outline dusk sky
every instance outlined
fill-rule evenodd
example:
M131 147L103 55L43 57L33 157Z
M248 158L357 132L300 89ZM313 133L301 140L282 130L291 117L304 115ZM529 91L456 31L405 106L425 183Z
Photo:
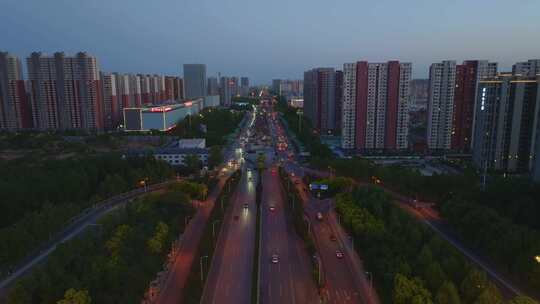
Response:
M270 1L243 0L0 0L0 49L25 58L33 51L74 53L82 50L98 57L100 68L105 71L156 73L182 75L182 63L206 63L208 77L219 72L228 75L249 76L255 84L269 83L272 78L301 78L305 69L321 66L341 68L343 63L359 60L380 61L395 59L413 62L413 77L427 77L429 64L444 59L486 59L499 62L502 69L509 69L514 62L540 57L540 1L536 0L371 0L276 0Z

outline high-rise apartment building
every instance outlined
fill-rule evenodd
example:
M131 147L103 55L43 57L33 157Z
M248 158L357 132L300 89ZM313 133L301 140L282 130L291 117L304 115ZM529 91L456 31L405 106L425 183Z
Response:
M456 71L456 61L444 61L441 63L435 63L431 65L429 74L430 80L429 86L428 109L427 144L429 149L434 150L447 150L451 148L451 138L454 100Z
M343 71L336 71L335 82L335 129L337 130L341 130L342 124L342 108L343 86Z
M482 170L491 169L512 173L528 173L538 161L538 157L535 153L539 136L540 106L540 77L526 76L519 76L508 74L501 74L496 77L479 81L477 102L476 106L473 151L473 161L476 167Z
M336 126L335 121L335 113L336 73L333 68L316 68L311 70L304 72L304 115L311 120L314 128L322 134L331 133L335 130Z
M207 80L206 73L206 65L202 64L183 64L184 74L184 81L185 97L189 99L199 97L204 97L207 93L206 84Z
M272 85L271 87L274 94L280 94L281 79L273 79L272 81Z
M532 59L525 62L519 62L513 65L512 73L521 75L526 76L533 76L540 75L540 59Z
M239 81L238 77L234 76L230 78L230 84L232 92L232 96L238 96L239 94Z
M217 95L219 95L219 87L218 78L216 77L209 77L208 80L208 85L207 92L208 90L208 95L212 96Z
M344 64L343 77L342 118L342 148L349 150L355 150L361 152L377 150L391 150L408 149L408 122L409 86L411 75L412 63L401 63L397 61L391 61L384 63L370 63L362 61L360 62Z
M231 78L226 76L222 76L220 80L220 99L221 105L226 106L230 106L232 103L232 99L234 87L234 82Z
M6 52L0 52L0 129L15 130L32 127L32 117L30 105L28 101L25 85L22 72L22 65L19 58Z
M35 128L43 130L52 129L70 129L103 130L103 106L100 94L98 65L96 58L82 52L73 57L67 57L62 53L56 53L52 56L46 56L40 53L33 53L27 59L30 88L32 95L32 107L33 121Z
M476 102L476 91L479 80L494 77L497 72L497 63L491 63L485 60L469 60L458 66L455 61L446 61L432 64L430 68L428 103L428 117L427 140L428 148L434 150L447 150L452 149L466 152L470 150L473 137L474 109Z
M240 95L245 97L249 95L249 86L250 88L249 78L247 77L241 77L240 82Z
M180 94L182 91L182 83L181 78L174 76L165 76L165 94L164 99L167 100L173 100L180 101L182 98L181 99Z
M111 73L106 73L100 72L100 82L101 94L103 102L103 111L104 129L110 130L117 127L120 122L120 113L119 106L117 98L116 83L116 75Z

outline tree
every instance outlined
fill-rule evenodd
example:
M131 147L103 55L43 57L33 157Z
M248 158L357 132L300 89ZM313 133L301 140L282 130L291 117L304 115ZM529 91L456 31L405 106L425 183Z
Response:
M394 281L393 300L393 304L432 304L431 293L426 289L425 289L422 283L418 278L410 279L403 275L399 273L395 275Z
M483 272L473 268L469 272L463 281L460 288L462 293L463 297L467 303L473 302L487 286L488 282L486 274Z
M461 303L460 299L459 294L454 284L450 281L446 281L442 285L437 292L436 298L436 302L439 304L459 304Z
M201 169L202 162L201 161L199 156L195 154L189 154L184 157L184 164L191 173L193 173Z
M89 295L87 290L81 290L77 291L76 289L71 288L66 291L63 299L58 301L57 304L91 304L92 301Z
M223 157L222 153L221 148L220 146L214 146L210 148L208 159L208 165L210 169L212 169L217 166L223 162Z
M533 299L529 297L523 296L517 296L508 302L508 304L538 304L538 302Z
M488 282L488 286L482 290L482 291L474 303L475 304L502 304L503 302L503 298L500 292L497 287L493 284Z

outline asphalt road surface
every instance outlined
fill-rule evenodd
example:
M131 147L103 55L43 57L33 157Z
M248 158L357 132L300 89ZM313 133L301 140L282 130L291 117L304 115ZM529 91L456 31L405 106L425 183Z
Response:
M311 273L311 259L306 252L303 241L296 234L291 217L286 215L286 210L283 193L281 188L279 175L276 167L272 166L270 170L266 170L263 175L262 213L261 211L262 229L260 271L260 303L264 304L279 303L318 303L319 299L316 286ZM276 253L279 257L278 263L272 263L271 258ZM275 211L269 210L272 205Z
M248 172L244 164L242 177L232 199L232 204L228 212L225 216L221 231L217 240L217 245L203 293L201 303L205 304L250 303L251 299L251 286L255 233L256 208L255 201L255 191L256 179L255 174ZM248 203L248 208L244 208L244 203Z

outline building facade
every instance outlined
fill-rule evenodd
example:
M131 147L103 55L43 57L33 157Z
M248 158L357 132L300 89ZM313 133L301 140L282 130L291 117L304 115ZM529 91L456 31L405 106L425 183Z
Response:
M226 76L222 76L220 79L220 101L223 106L230 106L232 103L232 99L234 87L234 82L231 78Z
M533 76L540 75L540 59L532 59L525 62L519 62L513 65L512 73L514 74L518 74L524 76Z
M206 81L207 83L206 70L206 64L183 64L184 74L184 80L185 98L190 99L190 98L203 97L207 94Z
M217 77L209 77L208 80L208 87L207 89L208 95L214 96L212 95L219 95L219 89L220 89Z
M496 77L479 81L476 110L473 149L473 161L476 167L482 170L491 169L509 173L524 173L532 171L539 155L535 155L539 133L540 97L540 77L512 75L508 74L501 74Z
M120 122L120 113L119 105L117 97L116 84L116 75L111 73L106 73L100 72L100 82L101 94L103 102L103 109L104 129L109 130L116 128Z
M311 70L304 72L304 115L309 118L315 130L321 134L332 134L335 130L336 126L335 113L336 109L335 104L336 82L336 71L332 68L316 68Z
M440 63L435 63L430 66L429 79L428 114L427 137L427 145L430 150L449 150L451 147L451 138L453 114L454 97L455 89L454 91L456 72L456 61L444 61Z
M32 127L32 117L31 108L28 100L22 72L22 65L19 58L6 52L0 52L0 130L16 130L30 128Z
M98 67L96 58L82 52L73 57L67 57L62 53L56 53L52 56L46 56L40 53L34 53L27 59L30 88L32 96L32 114L34 127L41 130L57 129L64 130L69 129L94 130L100 130L104 129L103 118L103 107L100 88Z
M409 84L411 76L412 63L401 63L397 61L391 61L384 63L370 63L363 61L344 64L343 77L342 118L342 148L349 150L355 150L359 152L367 152L377 150L395 150L408 149L408 124Z
M247 77L241 77L240 80L240 96L246 97L249 96L249 91L250 85L249 78Z
M494 77L497 73L497 63L493 63L486 60L468 60L459 65L450 60L432 64L430 68L428 103L428 117L427 140L428 148L432 150L455 150L465 152L470 151L473 135L474 113L476 101L478 82L483 79Z

